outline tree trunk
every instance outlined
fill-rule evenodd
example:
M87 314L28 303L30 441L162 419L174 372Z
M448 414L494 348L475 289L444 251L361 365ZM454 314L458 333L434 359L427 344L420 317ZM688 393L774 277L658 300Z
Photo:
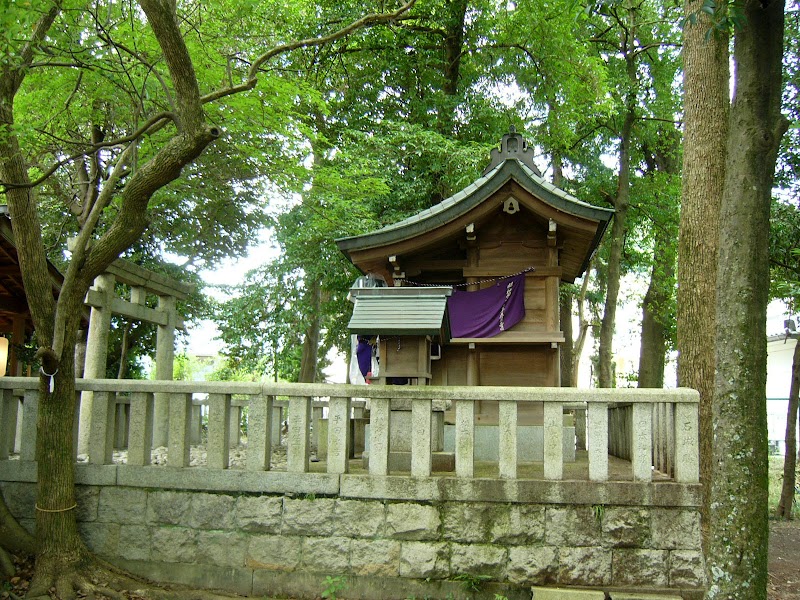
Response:
M127 376L128 364L129 338L131 327L131 322L125 321L124 327L123 327L118 370L117 379L123 379Z
M661 309L667 301L667 294L663 286L659 272L664 265L660 260L664 253L664 241L661 236L657 236L649 285L643 301L642 310L641 340L639 361L638 380L638 388L662 388L664 383L664 371L666 359L666 330L663 320L663 313Z
M34 537L18 524L8 509L4 501L2 494L0 494L0 547L13 553L24 553L32 555L35 551L35 542Z
M650 280L642 305L641 341L638 377L638 388L662 388L664 384L664 374L668 345L668 331L674 317L673 306L678 217L674 211L666 210L653 217L652 230L655 236ZM645 143L643 147L648 177L653 178L659 174L678 177L679 173L680 135L677 129L670 127L661 129L658 143L652 146ZM661 191L656 191L656 202L667 207L674 205L674 198L662 195Z
M678 365L677 365L678 386L696 389L700 395L699 416L700 438L700 479L703 484L703 515L708 515L711 466L712 417L711 413L714 379L716 323L716 287L719 234L719 216L725 173L725 148L728 126L728 36L718 31L706 39L706 33L712 25L707 15L701 11L703 0L688 0L685 6L685 15L698 14L697 24L688 23L684 29L683 59L684 67L684 146L682 176L682 195L678 252L677 329ZM708 519L702 521L706 532Z
M305 333L302 352L300 372L298 381L304 383L316 383L317 373L320 331L320 319L319 317L321 301L321 292L319 279L314 279L311 283L308 292L311 308L309 311L311 321L308 326Z
M629 204L630 180L630 163L631 141L635 115L632 105L626 112L620 138L620 147L619 158L620 166L616 196L614 200L615 212L611 231L605 307L601 324L599 340L598 373L598 385L602 388L615 387L613 365L613 341L620 284L622 255L627 231L627 215Z
M795 346L793 356L792 373L788 407L785 440L785 452L782 487L780 499L776 512L777 517L789 520L793 519L793 511L796 481L798 400L800 393L800 340L795 339Z
M36 524L37 538L36 572L31 586L31 590L41 595L55 581L57 586L72 584L59 582L59 576L77 570L86 563L90 555L79 534L75 514L73 432L75 409L75 381L73 375L73 352L65 352L58 364L53 393L49 393L50 377L40 376L36 450L37 468ZM72 333L67 335L65 347L74 346L77 323L74 318ZM70 589L58 589L59 597L71 597ZM43 370L50 372L49 368L43 360ZM63 369L64 376L59 376Z
M744 4L745 24L736 31L734 47L736 66L735 95L731 109L724 192L721 211L717 303L718 335L715 385L712 409L713 423L713 463L715 470L711 479L707 573L710 599L745 598L752 600L766 599L768 534L768 464L766 398L766 312L769 288L769 214L775 163L780 139L788 124L780 113L784 15L783 2L749 0Z
M593 260L590 260L584 275L580 291L577 298L577 312L579 320L579 326L578 335L572 349L573 358L572 367L572 378L571 387L578 387L579 370L582 353L591 323L586 316L586 300L589 282L593 266Z
M561 330L564 335L565 341L560 348L560 385L563 387L571 387L573 380L573 354L574 348L572 318L573 294L570 285L562 285L559 296L560 303L559 308L559 315Z

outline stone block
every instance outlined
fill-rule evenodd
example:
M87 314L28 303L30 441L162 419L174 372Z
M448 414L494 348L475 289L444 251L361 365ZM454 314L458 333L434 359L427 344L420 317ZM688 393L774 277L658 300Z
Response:
M102 556L110 556L117 553L119 542L120 525L113 523L105 523L90 522L86 523L78 523L78 529L83 540L91 551Z
M147 522L153 524L159 524L189 526L192 493L169 491L155 491L150 493L147 502Z
M506 568L508 580L513 584L529 585L533 584L542 585L555 582L558 574L558 555L556 549L552 547L511 547L509 551L509 560Z
M567 506L565 507L549 507L546 511L545 539L548 545L563 547L592 546L598 546L602 544L602 534L601 525L602 515L597 514L593 507L583 506Z
M76 519L80 522L89 522L97 520L100 488L92 486L75 486L75 499L77 504L76 515Z
M605 600L605 592L593 590L585 590L554 588L546 588L534 587L532 590L532 600Z
M35 508L36 500L36 484L28 483L5 482L2 486L2 491L5 502L11 513L16 519L36 519L36 514Z
M432 506L408 503L397 503L388 505L386 523L386 536L392 538L406 540L433 540L437 538L441 519L438 511Z
M667 587L669 571L668 552L663 550L652 550L621 548L613 550L612 567L612 584L622 586Z
M449 549L447 544L440 542L427 542L409 541L402 543L400 558L399 573L401 577L420 579L434 579L450 577L449 561Z
M680 595L630 592L619 592L615 591L613 594L613 600L683 600Z
M508 509L507 505L488 503L457 503L453 502L445 505L443 509L443 531L442 535L445 540L454 541L465 543L489 542L493 535L493 531L497 525L501 536L504 528L500 523L504 517L508 520L508 515L503 513Z
M689 509L658 508L653 510L652 521L652 548L672 550L676 549L699 550L701 543L700 520L699 512Z
M119 566L133 573L155 581L180 584L196 589L224 590L228 593L244 596L250 596L253 582L253 572L249 569L236 569L228 567L216 567L208 565L172 563L165 563L158 561L119 561Z
M244 496L238 498L235 503L234 514L234 521L237 529L248 532L257 533L278 533L281 527L283 503L283 497L261 496Z
M283 535L333 535L335 531L333 513L335 506L335 500L330 498L312 499L285 499L284 503L282 531Z
M602 517L602 531L606 544L615 547L648 548L650 543L651 529L650 511L646 509L638 509L631 507L610 507L604 510Z
M567 547L559 550L558 584L563 585L590 586L607 585L611 583L612 569L612 555L610 550L599 547L583 547L571 548Z
M121 558L128 560L149 560L150 556L151 542L151 537L150 530L147 526L135 525L124 525L120 527L118 553Z
M120 524L133 524L144 525L147 513L147 492L137 489L121 487L104 487L100 490L99 497L97 518L98 522L108 522Z
M208 564L223 567L244 567L247 553L248 536L242 533L226 530L220 530L214 531L202 530L197 532L197 556L195 562L202 564Z
M338 500L335 505L334 514L337 530L340 535L357 538L372 538L377 536L383 531L385 523L385 506L381 501L343 500Z
M496 579L502 578L508 559L508 549L499 546L470 544L452 544L451 549L451 570L452 576L464 575L479 576L486 576Z
M341 537L307 537L303 539L302 568L306 570L335 575L348 572L350 564L350 551L353 539Z
M523 505L515 504L513 505L502 505L502 510L498 511L497 520L491 525L490 542L506 545L528 545L542 542L545 534L545 509L541 506Z
M399 569L401 549L401 542L390 540L354 540L351 545L350 564L350 571L356 575L388 577L398 577Z
M152 530L152 543L151 554L152 560L166 562L194 563L197 553L197 532L188 528L171 526L173 527L157 527Z
M206 530L234 529L236 524L234 507L235 498L230 495L198 493L193 493L191 497L191 508L189 518L189 526L195 529Z
M695 551L689 550L672 550L670 554L669 583L673 587L703 587L705 584L705 572L703 556L699 550Z
M246 565L254 570L263 569L273 571L293 571L298 568L303 555L302 538L296 537L272 535L254 535L250 537L246 558Z

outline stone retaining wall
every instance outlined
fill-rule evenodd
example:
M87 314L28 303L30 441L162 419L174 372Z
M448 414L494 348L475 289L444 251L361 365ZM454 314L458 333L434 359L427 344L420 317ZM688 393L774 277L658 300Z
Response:
M468 597L465 584L478 581L488 599L497 591L510 598L530 598L531 585L576 585L606 589L651 589L678 592L685 598L702 597L702 567L699 514L696 506L576 504L506 501L417 500L275 495L222 492L218 493L117 486L79 485L77 517L87 545L101 555L145 576L253 595L281 595L316 598L325 588L325 576L346 576L348 585L337 596L355 598ZM12 512L28 527L33 527L35 484L19 482L2 483L2 492Z

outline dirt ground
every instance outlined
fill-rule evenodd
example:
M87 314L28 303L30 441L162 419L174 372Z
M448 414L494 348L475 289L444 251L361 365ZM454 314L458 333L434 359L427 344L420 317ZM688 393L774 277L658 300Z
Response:
M800 600L800 520L788 521L779 521L775 520L770 522L770 529L768 595L769 600ZM32 568L30 561L18 561L18 576L9 581L0 581L0 600L23 598L28 587Z
M768 600L800 600L800 520L788 521L776 521L770 521L770 537L768 570L769 574L768 585Z

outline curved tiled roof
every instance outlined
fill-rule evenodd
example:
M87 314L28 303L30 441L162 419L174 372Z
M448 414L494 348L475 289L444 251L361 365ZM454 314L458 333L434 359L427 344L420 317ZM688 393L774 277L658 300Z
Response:
M533 195L554 208L569 214L593 220L599 223L598 232L593 247L598 243L611 217L614 213L613 209L598 207L582 201L546 181L526 165L516 158L508 158L493 168L488 173L457 193L434 206L396 223L375 231L360 235L342 238L335 241L342 252L346 252L381 246L411 238L441 226L463 215L496 192L510 180L514 180Z

